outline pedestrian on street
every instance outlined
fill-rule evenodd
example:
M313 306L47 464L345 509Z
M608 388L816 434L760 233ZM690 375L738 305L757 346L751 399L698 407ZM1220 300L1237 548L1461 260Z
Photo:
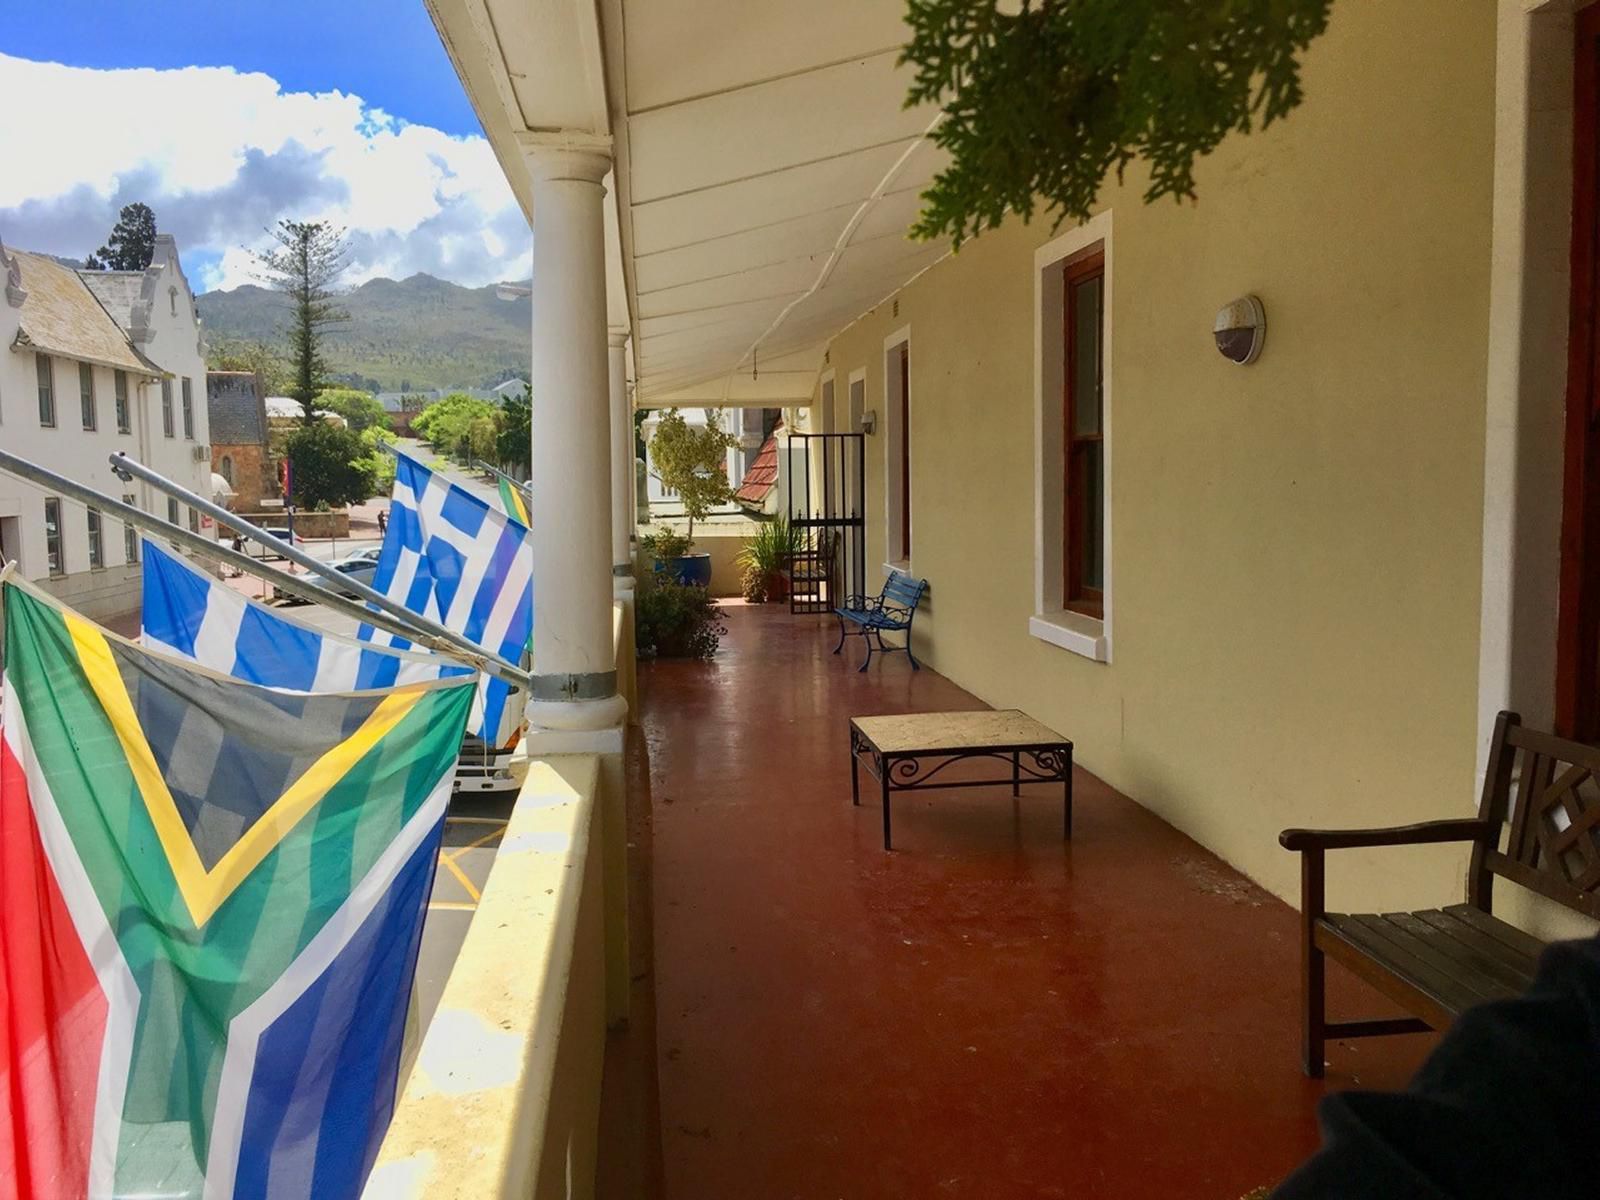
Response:
M377 515L377 519L380 535L386 534L387 525L388 521L386 509L380 509Z

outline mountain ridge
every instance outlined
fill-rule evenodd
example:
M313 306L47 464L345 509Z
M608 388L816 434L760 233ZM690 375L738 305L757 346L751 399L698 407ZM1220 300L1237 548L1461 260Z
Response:
M338 295L338 302L350 315L350 320L328 331L323 349L330 379L375 391L419 391L459 387L488 387L512 377L528 378L531 372L531 301L525 296L507 302L497 298L495 285L471 289L421 271L402 280L376 276ZM259 343L282 352L289 315L289 300L282 294L255 284L244 284L232 289L207 292L195 297L213 359L246 343Z

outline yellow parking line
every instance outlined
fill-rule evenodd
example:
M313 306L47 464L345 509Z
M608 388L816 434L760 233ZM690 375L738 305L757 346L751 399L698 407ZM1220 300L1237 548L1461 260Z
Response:
M503 834L503 829L497 829L463 846L449 848L441 856L453 860L469 850L480 847Z
M503 827L507 823L506 819L500 818L457 816L446 816L446 824L491 824Z
M467 902L447 901L433 901L428 906L430 910L437 909L449 911L464 911L471 912L476 910L476 904Z
M441 856L440 862L453 873L475 903L482 897L479 890L465 873L455 862L453 858L446 856Z

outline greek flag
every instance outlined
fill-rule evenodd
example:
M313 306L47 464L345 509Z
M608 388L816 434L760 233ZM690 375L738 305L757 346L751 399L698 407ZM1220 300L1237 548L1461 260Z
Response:
M143 541L141 640L145 646L171 653L238 679L273 688L318 693L363 691L472 674L471 668L437 655L402 651L365 644L291 619L200 572L152 541Z
M531 552L527 527L401 452L396 454L396 474L386 533L372 586L387 597L515 663L523 660L533 628ZM473 727L488 744L499 746L510 688L503 680L485 674L478 684L482 723ZM357 636L374 644L406 649L411 643L368 625L361 625Z

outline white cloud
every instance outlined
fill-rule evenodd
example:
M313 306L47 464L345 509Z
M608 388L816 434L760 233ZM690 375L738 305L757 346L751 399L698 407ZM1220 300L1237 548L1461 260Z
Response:
M9 244L78 258L102 243L122 204L142 200L155 210L160 228L176 236L197 288L233 287L253 280L249 250L268 242L262 228L282 218L330 221L349 229L353 257L346 283L425 272L471 286L531 272L531 235L485 138L452 136L432 127L404 122L344 92L285 93L269 75L219 68L93 70L0 55L0 87L11 100L0 134L0 236Z

